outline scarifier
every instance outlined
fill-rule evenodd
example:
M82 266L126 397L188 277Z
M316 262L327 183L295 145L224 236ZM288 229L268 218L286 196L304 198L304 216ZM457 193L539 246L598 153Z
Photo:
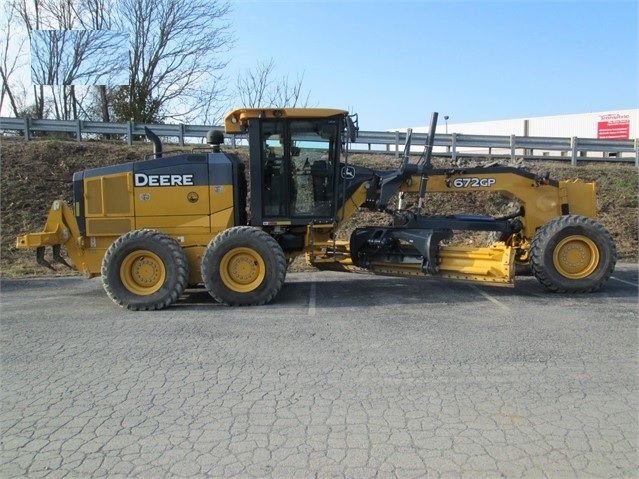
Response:
M52 262L66 263L60 252L63 245L71 262L87 278L101 276L106 292L115 303L135 311L167 308L180 297L188 286L203 285L214 299L227 305L259 305L271 302L283 286L288 264L301 254L317 269L342 271L365 270L384 275L427 276L509 286L514 284L516 267L529 269L542 285L555 292L591 292L600 288L612 274L616 261L616 247L610 233L597 221L595 185L578 180L559 181L514 167L433 168L431 160L438 113L433 113L425 151L418 162L410 162L411 135L409 130L403 160L398 170L384 171L348 164L348 149L358 133L357 117L343 110L312 108L260 108L234 110L225 117L225 133L248 135L250 186L244 163L236 154L222 151L224 132L214 130L208 137L211 149L163 154L160 140L150 130L146 133L156 146L151 159L76 172L73 178L73 208L58 200L53 203L43 232L18 237L17 248L35 248L38 263L52 268L44 254L46 245L53 248ZM483 192L499 192L516 200L520 206L515 213L500 218L463 214L442 216L421 214L429 193ZM361 208L388 213L389 224L356 228L348 240L337 240L339 230ZM483 231L496 240L486 247L450 246L454 231ZM404 208L406 194L418 195L415 209ZM400 200L395 208L388 206L396 195Z

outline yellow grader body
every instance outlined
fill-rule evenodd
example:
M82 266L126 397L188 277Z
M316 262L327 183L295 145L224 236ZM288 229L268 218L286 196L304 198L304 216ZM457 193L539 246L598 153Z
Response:
M408 154L399 170L379 171L348 164L348 145L358 130L348 113L338 109L239 109L228 114L225 124L226 133L247 133L249 141L249 179L238 155L221 151L224 135L219 131L210 136L211 150L164 155L158 137L148 132L155 145L154 159L77 172L73 179L74 203L72 207L59 200L53 203L43 231L18 237L17 248L36 248L38 263L52 267L44 255L45 246L53 246L53 262L66 263L59 252L63 245L72 264L87 278L101 276L107 294L118 304L131 309L159 309L172 305L188 286L202 284L216 300L231 305L265 304L275 297L284 283L287 265L296 257L304 254L308 263L320 269L349 271L365 269L380 275L432 276L501 285L513 285L516 265L526 267L550 290L562 292L588 292L600 288L613 272L617 254L611 235L596 220L596 185L578 180L558 181L509 167L434 169L430 163L436 113L423 160L410 164ZM518 212L503 218L473 215L423 216L419 210L430 193L482 192L500 192L519 202ZM334 239L349 219L362 208L389 213L389 224L357 228L348 240ZM445 244L459 231L488 231L496 241L484 248L452 246ZM420 201L416 209L388 208L390 198L411 194Z

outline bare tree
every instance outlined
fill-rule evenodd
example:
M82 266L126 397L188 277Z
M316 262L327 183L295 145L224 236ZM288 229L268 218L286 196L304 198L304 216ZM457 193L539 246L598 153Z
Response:
M1 60L0 69L0 78L1 82L0 91L0 111L2 111L6 99L10 105L11 110L14 116L19 116L20 111L19 101L13 84L14 76L26 63L23 59L27 53L25 49L26 41L25 37L16 32L15 15L14 10L10 4L4 4L2 8L2 23L0 26L0 56Z
M10 4L10 8L21 20L27 35L30 44L32 37L32 31L41 29L41 20L40 16L41 12L39 0L12 0ZM34 106L32 115L38 118L44 118L44 85L39 85L33 84Z
M294 107L298 106L303 107L308 106L310 95L310 91L306 93L306 97L302 97L302 88L304 75L302 72L302 75L297 77L296 82L291 82L288 76L281 77L279 81L275 82L274 89L272 93L272 101L273 106L290 107Z
M116 12L117 0L82 0L81 7L81 12L77 15L83 28L93 30L114 30L114 25ZM113 82L110 76L105 83L96 85L100 116L103 122L110 122L110 106L112 102L114 86L120 84L124 84L127 82L117 81ZM118 70L111 72L118 77L122 69L126 72L128 59L124 58L118 66Z
M254 68L248 69L237 77L237 95L242 105L250 108L263 107L286 107L307 106L310 98L310 91L303 98L302 91L304 75L298 76L296 82L291 82L288 76L274 78L275 66L274 60L270 58L269 62L261 62Z
M207 125L216 125L220 124L228 109L227 104L228 96L225 89L221 86L221 82L215 80L208 88L200 90L197 97L194 100L196 104L201 105L198 112L197 122Z
M34 107L34 116L42 118L47 111L53 111L58 118L74 118L87 115L100 116L104 121L133 119L142 122L173 120L190 121L195 119L218 117L226 96L222 82L222 74L227 62L223 55L232 47L232 38L225 20L230 10L228 0L9 0L14 16L19 19L34 53L32 67ZM105 42L107 30L127 36L125 57L113 61L112 70L107 59L111 49ZM96 109L96 95L89 94L90 89L97 92L101 108ZM99 55L99 63L91 60ZM126 70L121 76L118 67ZM44 40L50 43L42 47Z
M63 50L69 46L69 38L63 34L62 30L71 30L74 26L75 17L74 12L74 0L57 1L53 0L11 0L11 8L21 19L27 34L31 50L32 63L31 68L35 105L35 116L43 119L45 110L45 85L49 88L53 100L56 117L60 118L59 98L56 97L56 90L52 87L58 84L59 78L58 72L59 68L54 62L61 60ZM33 64L34 58L37 65Z
M129 34L129 84L118 89L117 98L114 110L120 119L133 119L140 122L163 121L168 119L188 121L197 115L205 105L201 105L202 92L210 88L211 83L219 81L219 73L228 63L220 58L220 54L228 50L232 43L224 18L230 10L229 4L219 0L120 0L117 28Z
M269 92L273 81L272 76L275 66L274 60L272 59L268 62L260 62L255 68L245 70L242 74L238 75L237 82L237 95L242 106L253 108L264 106L271 106L269 96Z
M31 49L32 53L31 72L32 70L32 83L51 87L52 98L57 118L62 119L78 118L78 110L79 104L76 86L100 84L103 80L121 67L125 50L118 47L123 37L114 32L102 30L75 30L61 29L59 30L39 30L32 33Z
M87 96L88 85L112 85L112 79L126 69L127 42L124 34L107 30L113 5L110 0L10 0L11 11L21 22L31 47L31 74L34 87L35 117L44 117L45 101L53 105L51 109L59 119L77 118L83 108L80 101Z

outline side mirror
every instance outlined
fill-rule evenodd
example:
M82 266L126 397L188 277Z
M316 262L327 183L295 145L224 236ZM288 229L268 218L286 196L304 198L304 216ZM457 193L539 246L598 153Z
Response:
M356 114L346 116L347 122L347 129L349 138L351 143L355 142L356 140L359 128L358 125L358 118L357 114Z

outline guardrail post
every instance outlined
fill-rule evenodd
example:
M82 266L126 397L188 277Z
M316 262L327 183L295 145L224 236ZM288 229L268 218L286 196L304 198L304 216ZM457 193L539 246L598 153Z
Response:
M399 158L399 131L395 131L395 157L396 159Z
M571 137L571 165L576 167L577 163L577 153L578 139L576 136L572 136L574 137Z
M130 119L127 123L127 142L130 147L133 143L133 121L131 120Z
M82 140L82 120L78 119L76 119L76 141L81 142Z
M639 138L635 138L634 142L635 152L635 167L639 167Z
M516 135L512 134L514 135L510 135L510 142L511 156L510 158L512 162L514 162L516 158L515 152L516 148Z
M457 152L456 148L457 138L457 133L452 133L451 146L452 151L451 155L451 159L454 160L458 159L457 158Z
M180 124L179 127L179 146L182 147L184 146L184 142L185 128L184 124Z
M30 131L31 123L31 118L28 116L24 118L24 134L26 142L31 140L31 129Z

